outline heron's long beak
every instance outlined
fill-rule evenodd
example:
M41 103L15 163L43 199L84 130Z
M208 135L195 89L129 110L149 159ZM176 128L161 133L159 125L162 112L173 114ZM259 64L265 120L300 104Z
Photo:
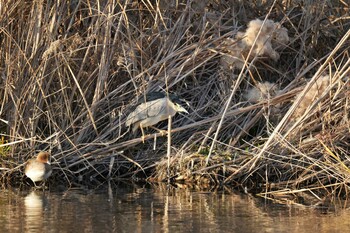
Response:
M188 114L189 114L187 110L183 107L181 105L177 105L177 109L178 107L177 111L180 112L184 112Z

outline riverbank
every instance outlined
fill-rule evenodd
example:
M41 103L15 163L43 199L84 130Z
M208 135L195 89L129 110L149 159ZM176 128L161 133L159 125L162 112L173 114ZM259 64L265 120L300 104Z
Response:
M222 184L239 186L272 197L278 193L319 193L319 198L334 196L346 196L348 191L350 126L349 121L349 42L350 31L349 6L342 2L324 1L324 5L299 1L292 3L278 4L273 1L244 3L240 1L203 1L199 4L185 1L170 1L168 5L145 2L126 2L114 4L74 1L54 3L12 1L0 5L1 45L0 55L1 87L0 129L2 138L0 148L0 180L3 186L15 186L27 184L23 174L23 164L40 150L51 151L53 172L48 182L55 184L96 183L109 179L126 179L194 183L202 185ZM173 92L190 103L185 107L190 114L178 114L173 118L170 136L171 140L152 129L146 129L145 143L142 144L141 133L133 134L125 125L125 120L139 99L152 90ZM161 129L167 129L167 121L155 125Z

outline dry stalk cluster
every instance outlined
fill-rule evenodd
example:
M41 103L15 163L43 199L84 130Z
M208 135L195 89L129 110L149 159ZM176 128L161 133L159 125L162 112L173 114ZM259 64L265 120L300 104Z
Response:
M261 57L266 56L276 62L280 59L280 55L275 49L281 45L285 46L289 41L288 30L272 20L268 20L264 21L259 19L254 19L249 22L247 28L245 32L238 32L235 37L235 39L231 39L229 38L224 41L227 49L227 54L221 57L221 65L226 68L232 69L233 68L242 69L246 60L250 61L257 56Z
M298 105L296 110L295 110L293 115L292 118L298 118L304 114L308 108L310 106L311 106L315 99L321 96L323 96L322 95L329 85L330 81L330 79L329 75L323 75L325 76L320 76L316 81L312 82L311 83L310 88L306 91L304 95L301 92L297 97L298 99L298 96L301 100L300 104Z
M280 90L278 90L278 88L275 83L271 83L267 81L263 82L258 82L255 87L254 85L252 88L247 89L247 90L244 94L244 98L248 101L252 103L258 103L262 101L267 100L275 96Z

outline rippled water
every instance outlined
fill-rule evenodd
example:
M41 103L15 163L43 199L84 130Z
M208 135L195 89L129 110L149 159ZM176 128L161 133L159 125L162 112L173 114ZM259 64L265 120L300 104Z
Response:
M318 210L302 207L290 207L273 204L266 204L260 199L253 198L249 195L238 194L230 191L205 192L191 191L187 189L160 187L127 186L108 186L94 190L71 189L64 192L3 190L0 194L0 226L1 232L260 232L343 232L347 232L350 228L350 211L343 209L335 209L333 213L323 214Z

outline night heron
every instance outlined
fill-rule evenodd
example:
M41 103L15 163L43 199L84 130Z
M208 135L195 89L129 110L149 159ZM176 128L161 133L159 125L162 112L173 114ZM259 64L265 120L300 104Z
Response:
M141 98L138 102L135 110L129 114L125 122L126 126L134 125L132 131L135 132L140 127L142 134L142 138L144 141L144 133L143 128L147 127L151 127L161 121L168 119L169 116L173 117L177 112L183 112L188 113L186 109L180 104L188 102L182 100L177 96L173 94L169 94L160 92L149 92L145 97Z

